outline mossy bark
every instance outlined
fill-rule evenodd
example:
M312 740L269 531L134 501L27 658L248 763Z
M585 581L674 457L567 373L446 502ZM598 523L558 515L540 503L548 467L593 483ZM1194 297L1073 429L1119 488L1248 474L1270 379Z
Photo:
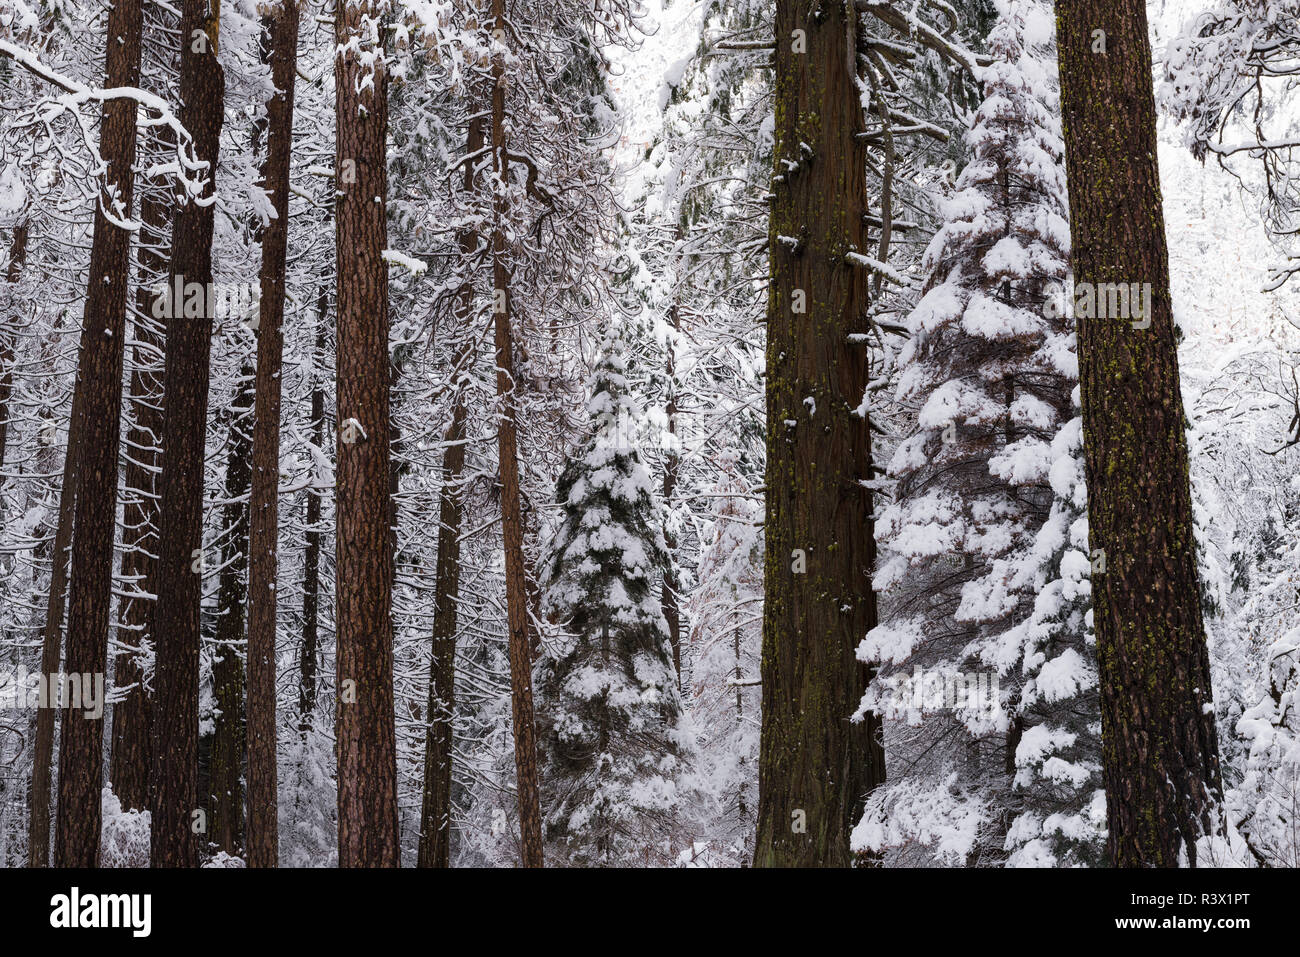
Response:
M1129 319L1078 317L1078 338L1091 549L1104 552L1106 569L1091 576L1101 691L1104 781L1108 800L1108 857L1117 866L1177 866L1181 852L1195 865L1195 839L1221 827L1220 770L1193 527L1185 417L1181 397L1158 166L1152 67L1145 6L1140 0L1060 0L1056 3L1063 112L1073 245L1071 258L1076 284L1151 283L1153 308L1149 328L1134 328Z

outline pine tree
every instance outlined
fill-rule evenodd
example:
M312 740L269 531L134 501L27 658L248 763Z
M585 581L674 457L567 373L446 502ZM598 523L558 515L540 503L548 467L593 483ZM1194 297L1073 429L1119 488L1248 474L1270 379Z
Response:
M362 0L341 9L335 20L335 36L342 50L335 61L337 126L335 219L338 287L337 398L337 697L339 865L344 866L399 867L394 697L392 600L394 569L391 492L389 311L387 266L382 257L387 245L386 201L387 191L388 66L379 44L388 4L381 0Z
M270 193L275 215L262 231L255 410L252 443L253 464L250 487L247 682L248 813L247 846L250 867L275 867L278 862L276 734L276 642L279 511L281 401L290 177L299 19L298 0L282 0L264 15L263 57L269 62L276 91L267 105L266 135L267 151L262 170L262 184Z
M547 614L563 623L572 641L538 663L538 676L547 832L555 860L596 866L670 861L672 817L679 803L678 779L689 743L679 727L682 709L666 624L656 591L667 557L651 480L630 434L639 417L625 377L626 344L617 336L607 339L590 383L591 436L562 473L556 493L564 517L543 573Z

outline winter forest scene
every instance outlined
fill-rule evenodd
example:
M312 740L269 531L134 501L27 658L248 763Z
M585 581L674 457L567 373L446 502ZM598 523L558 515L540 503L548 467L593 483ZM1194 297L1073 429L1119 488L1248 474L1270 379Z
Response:
M0 868L1300 868L1300 0L0 0Z

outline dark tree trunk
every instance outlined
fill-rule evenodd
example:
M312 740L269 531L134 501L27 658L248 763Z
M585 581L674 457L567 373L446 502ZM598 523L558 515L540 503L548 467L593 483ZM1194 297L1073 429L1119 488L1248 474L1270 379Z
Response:
M267 151L262 180L277 215L263 231L252 479L248 627L248 866L273 867L278 864L278 825L276 743L276 660L278 512L281 405L281 374L293 113L299 15L297 0L283 0L269 15L269 59L276 93L267 105Z
M336 39L342 52L335 60L337 144L336 165L337 327L337 531L336 535L338 819L340 866L399 866L391 609L394 571L390 518L391 445L390 436L387 266L381 255L387 246L386 195L387 71L382 51L364 67L357 46L368 33L362 22L379 16L371 0L359 0L335 14Z
M1192 518L1186 424L1181 398L1158 167L1152 69L1145 4L1136 0L1057 0L1058 37L1072 238L1071 262L1076 284L1150 283L1152 308L1148 328L1134 328L1130 319L1078 317L1078 340L1091 549L1104 554L1105 570L1092 576L1102 714L1103 773L1108 802L1108 854L1116 866L1176 867L1181 853L1195 866L1197 837L1222 830L1220 769Z
M78 371L83 397L77 431L81 447L76 468L81 479L75 496L65 672L75 675L103 675L106 671L113 565L127 291L131 234L110 221L104 210L110 201L106 190L96 208ZM62 711L55 860L60 867L91 867L99 864L103 770L103 716L87 716L81 708ZM107 102L102 113L100 153L107 164L106 183L121 205L119 218L132 215L137 103L124 99ZM140 0L121 0L110 8L107 20L106 86L136 86L139 81L143 17Z
M155 609L156 660L151 797L152 866L191 867L198 865L198 766L198 719L200 616L203 559L202 509L212 316L184 317L176 303L166 324L165 397L160 504L158 599ZM178 207L173 224L171 279L208 288L212 278L215 175L223 117L224 75L216 56L219 24L214 6L205 0L185 0L181 20L180 92L182 121L193 137L198 159L209 163L202 204L189 199Z
M252 452L251 417L254 399L253 371L247 358L240 371L238 390L231 401L222 529L225 540L222 548L212 672L213 695L216 711L208 767L208 842L231 856L242 856L245 830L243 777L246 736L244 639L247 591L249 516L248 499L251 481L250 457Z
M867 793L885 779L877 719L850 722L870 675L854 651L877 620L871 580L875 558L871 494L861 483L871 477L870 429L866 417L857 413L867 382L867 354L849 338L867 331L868 275L845 258L867 249L863 218L867 211L862 107L856 81L856 17L851 4L822 4L807 0L778 0L776 16L776 138L770 237L771 278L768 309L765 611L762 662L762 705L756 866L847 866L853 862L848 840Z
M51 571L42 648L41 674L47 688L59 668L62 631L67 593L67 580L77 486L80 440L81 409L84 389L78 376L74 386L67 449L65 453L58 516L52 551ZM33 747L33 766L29 823L29 867L47 867L49 862L50 794L55 718L55 708L38 708Z
M446 434L448 446L443 456L435 592L435 603L424 772L425 776L418 861L419 867L450 867L450 825L456 634L460 571L460 537L463 511L459 486L465 458L464 440L466 411L461 393L457 390L451 424Z
M320 491L313 484L308 488L305 512L305 526L302 641L299 662L299 731L305 734L311 728L317 697L320 559L322 534L320 528L322 504ZM328 287L323 283L319 297L311 398L312 441L323 456L325 437L325 397L321 374L326 349L325 328L328 305Z
M435 599L422 807L418 867L450 867L450 825L457 613L460 575L460 543L463 509L459 485L465 459L465 393L457 381L453 403L452 421L446 433L447 447L443 454L435 590ZM467 278L458 292L455 308L456 328L464 329L471 320L474 289L472 279ZM466 155L473 155L484 146L484 122L477 117L468 123ZM480 244L480 236L476 230L464 230L459 237L460 252L467 263ZM459 378L469 364L472 346L469 337L457 356L454 374ZM465 167L463 187L466 193L476 188L472 162Z
M529 637L527 579L523 545L523 527L517 446L517 404L519 384L515 371L511 322L508 254L503 221L506 215L504 195L499 190L494 193L494 222L492 246L497 394L500 402L498 433L499 468L508 619L514 741L521 836L521 859L524 867L543 867L543 853ZM491 140L495 177L504 180L509 169L505 138L505 64L499 55L493 65ZM506 35L504 0L493 0L492 13L499 35Z

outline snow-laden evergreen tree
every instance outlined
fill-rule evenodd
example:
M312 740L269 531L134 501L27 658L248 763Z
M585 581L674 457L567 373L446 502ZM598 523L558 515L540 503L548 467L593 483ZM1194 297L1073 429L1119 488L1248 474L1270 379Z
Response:
M1011 825L1006 844L1010 866L1103 866L1106 831L1105 800L1100 774L1100 724L1095 642L1090 603L1092 562L1088 551L1086 486L1082 453L1082 420L1076 414L1050 442L1048 480L1054 493L1049 515L1012 577L1013 589L1027 588L1036 595L1029 618L1006 633L1002 640L1021 650L1021 686L1016 719L1021 729L1015 752L1014 792L1018 814Z
M888 465L897 488L878 525L882 553L873 585L882 595L883 623L868 635L859 654L881 668L862 705L887 719L888 783L871 797L854 842L860 849L903 852L902 858L972 865L1001 864L1010 850L1017 863L1045 862L1058 832L1080 830L1050 815L1075 813L1093 797L1096 768L1089 754L1096 717L1087 699L1095 683L1081 602L1086 602L1086 582L1081 581L1077 490L1078 432L1071 395L1078 375L1072 324L1054 294L1067 277L1069 240L1061 135L1051 108L1053 76L1042 48L1051 42L1050 20L1035 2L1006 3L987 46L995 62L979 71L985 94L966 139L973 157L942 206L945 222L926 251L927 291L908 319L910 339L900 358L898 400L914 409L914 425ZM1056 718L1078 706L1077 720Z
M574 865L661 864L675 859L674 824L686 754L693 749L686 728L657 588L666 558L659 505L633 436L640 417L625 374L627 345L617 331L607 336L590 382L587 407L592 434L563 471L556 492L563 517L542 575L545 613L564 626L569 639L537 664L538 718L549 863Z

